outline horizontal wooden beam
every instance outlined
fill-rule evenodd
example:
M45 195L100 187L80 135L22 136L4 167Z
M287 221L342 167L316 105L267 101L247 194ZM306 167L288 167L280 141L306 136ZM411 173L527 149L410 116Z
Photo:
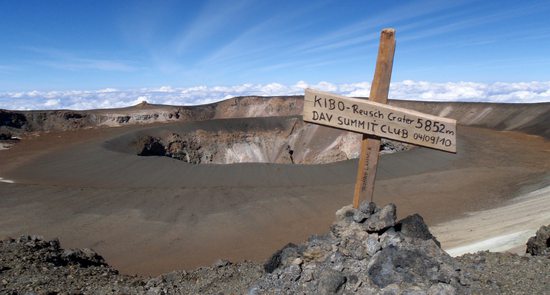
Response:
M362 99L356 99L311 89L305 89L303 120L308 122L381 137L436 149L456 153L456 120L431 115L407 109L374 102Z

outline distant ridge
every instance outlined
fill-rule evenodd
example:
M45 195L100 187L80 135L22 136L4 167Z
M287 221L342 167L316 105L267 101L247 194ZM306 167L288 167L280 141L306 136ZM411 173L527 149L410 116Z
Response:
M20 111L0 110L0 132L7 130L15 134L27 132L66 130L100 127L113 127L129 125L173 122L199 121L213 119L285 116L294 116L301 115L303 104L303 96L240 96L209 104L192 106L178 106L151 104L145 101L137 105L123 108L84 110L46 110ZM519 103L449 102L433 102L398 100L390 100L390 104L440 116L455 118L461 125L475 126L507 131L519 131L534 135L538 135L550 140L550 103L535 103L531 104Z

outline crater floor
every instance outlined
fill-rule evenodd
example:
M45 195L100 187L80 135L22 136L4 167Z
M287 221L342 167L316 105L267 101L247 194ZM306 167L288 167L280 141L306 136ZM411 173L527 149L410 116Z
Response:
M262 260L288 242L300 242L312 234L325 232L333 220L335 210L351 202L356 170L356 160L316 165L296 165L261 163L246 163L226 165L194 165L165 157L139 157L126 151L120 138L135 138L135 134L155 127L132 126L128 127L47 133L23 140L14 147L0 152L0 176L15 183L0 183L0 237L15 236L26 233L40 233L48 238L59 237L64 241L64 247L89 247L102 253L111 264L125 273L157 274L176 269L187 269L210 264L220 257L236 261L245 259ZM473 127L459 126L458 153L453 154L422 148L386 155L381 158L375 193L377 204L396 203L399 217L419 212L430 225L458 218L466 212L495 207L519 194L528 187L535 189L548 183L550 142L540 137L514 132L503 132ZM161 128L187 128L175 123Z

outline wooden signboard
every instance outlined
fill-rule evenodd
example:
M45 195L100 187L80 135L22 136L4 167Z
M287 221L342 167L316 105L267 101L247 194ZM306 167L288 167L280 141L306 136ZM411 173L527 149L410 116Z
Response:
M303 120L308 122L381 137L450 152L456 152L456 120L430 115L407 109L395 107L362 99L355 99L306 88L304 105Z
M305 96L303 117L304 121L336 128L362 133L363 135L353 202L354 208L358 208L361 199L369 199L373 202L375 176L379 157L380 139L382 137L450 152L456 152L456 124L455 120L430 115L402 108L388 106L387 102L392 70L395 47L395 29L382 29L374 77L371 87L369 100L350 98L311 89L305 89Z

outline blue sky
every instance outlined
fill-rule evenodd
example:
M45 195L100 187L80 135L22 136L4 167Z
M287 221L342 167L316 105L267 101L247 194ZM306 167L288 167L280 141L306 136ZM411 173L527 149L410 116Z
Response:
M397 46L392 80L402 88L390 91L397 93L414 85L415 92L402 93L403 97L443 100L437 90L445 87L444 100L451 100L453 95L470 91L470 99L501 95L504 88L527 92L502 101L548 101L550 74L550 1L401 1L279 1L257 0L213 1L61 1L0 1L0 108L71 107L82 108L99 106L100 93L118 93L111 100L126 98L121 103L106 102L104 106L117 106L145 99L152 101L179 103L201 103L223 98L234 93L280 94L296 92L302 85L313 86L351 95L358 89L367 90L373 74L380 29L387 27L396 28ZM159 99L167 93L187 91L189 97L176 100ZM80 96L87 104L66 103L67 99ZM213 95L196 94L202 99L192 99L198 87ZM233 91L240 86L252 90L248 92ZM425 87L434 93L420 92ZM345 92L352 85L356 90ZM534 98L521 100L521 96Z

